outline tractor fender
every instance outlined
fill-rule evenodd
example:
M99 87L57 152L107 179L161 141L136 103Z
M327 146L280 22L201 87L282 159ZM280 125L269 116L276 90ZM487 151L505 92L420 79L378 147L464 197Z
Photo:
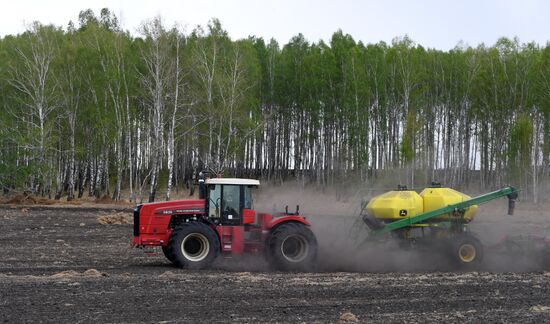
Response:
M278 217L273 219L267 224L267 228L268 230L272 230L281 225L288 222L296 222L301 223L307 226L311 226L311 225L305 218L301 216L291 215L285 215L287 216Z

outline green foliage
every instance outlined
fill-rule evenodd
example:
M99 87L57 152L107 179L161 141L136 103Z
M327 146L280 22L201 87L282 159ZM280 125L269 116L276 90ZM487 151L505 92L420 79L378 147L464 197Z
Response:
M533 129L533 123L529 116L519 116L512 127L510 133L508 149L508 156L510 165L517 168L520 167L524 168L529 166L531 158L531 153Z
M176 119L174 145L177 175L188 177L200 166L224 167L234 173L283 177L309 175L320 183L330 183L347 172L358 172L363 178L380 170L413 166L427 176L443 169L449 181L468 181L468 171L480 169L482 185L493 185L521 174L532 167L548 166L550 158L550 48L503 37L491 46L470 47L460 44L450 51L426 49L407 36L396 38L390 43L364 44L338 29L328 42L311 42L299 33L285 45L255 37L233 41L217 18L185 35L176 28L166 28L159 17L144 26L142 36L134 37L121 29L118 18L106 7L97 15L90 9L80 11L77 29L73 26L66 31L37 23L24 34L0 38L0 181L4 187L44 187L66 182L72 152L70 138L74 139L75 172L93 191L102 190L97 183L120 180L119 168L126 180L132 179L136 188L149 180L153 153L159 148L161 161L159 186L167 183L167 150L172 117ZM38 100L21 86L35 86L39 78L32 64L35 51L51 54L52 58ZM147 52L155 50L158 45L164 63L159 74L146 63ZM42 144L36 109L41 105L48 108L43 127ZM153 107L162 104L160 130L155 136ZM158 93L149 92L153 80L163 87ZM539 136L538 151L533 153L534 135ZM180 63L179 80L175 75L176 57ZM179 92L178 103L174 102L176 88Z

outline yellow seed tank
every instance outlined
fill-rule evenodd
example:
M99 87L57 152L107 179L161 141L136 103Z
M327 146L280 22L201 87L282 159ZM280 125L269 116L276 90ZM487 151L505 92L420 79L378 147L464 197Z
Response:
M378 219L386 221L393 221L415 216L426 212L445 207L452 204L458 203L471 198L467 195L450 188L426 188L419 194L412 190L405 190L391 191L375 197L370 200L366 207L366 212ZM467 208L464 217L467 222L470 222L474 217L477 210L477 204ZM449 219L450 214L445 214L434 219L439 221Z

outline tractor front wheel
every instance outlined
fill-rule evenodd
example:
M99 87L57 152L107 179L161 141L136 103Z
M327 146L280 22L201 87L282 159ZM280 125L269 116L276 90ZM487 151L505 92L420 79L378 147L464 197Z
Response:
M453 239L450 245L451 247L451 259L455 265L461 268L466 268L478 265L480 264L483 258L483 247L481 243L477 238L470 234L468 235L461 235Z
M172 256L169 251L169 247L167 246L162 246L162 251L164 255L169 261L173 263L174 261L173 257Z
M267 258L272 267L280 270L293 271L306 271L311 269L315 261L317 253L317 241L312 231L305 225L298 223L287 223L281 225L274 230L268 238L267 245Z
M170 237L167 252L167 258L177 266L182 268L195 269L202 269L210 266L219 254L220 246L218 237L214 230L204 223L196 222L189 222L181 225L174 229Z

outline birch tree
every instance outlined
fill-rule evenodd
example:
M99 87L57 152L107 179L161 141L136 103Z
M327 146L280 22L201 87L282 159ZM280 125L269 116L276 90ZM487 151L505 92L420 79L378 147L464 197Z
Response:
M44 26L36 22L24 33L22 44L14 49L18 61L9 71L8 81L18 94L17 98L21 103L21 110L9 109L10 113L18 119L29 135L29 141L23 146L23 150L30 154L29 158L32 163L37 165L39 170L36 179L31 179L30 184L33 191L43 194L51 191L52 179L48 152L52 148L49 140L53 127L51 115L59 105L57 89L58 86L53 76L52 66L58 54L57 38L61 31L52 26Z
M168 34L164 27L160 18L156 18L142 25L141 32L147 41L141 50L141 55L143 66L143 70L140 75L141 84L145 92L145 106L150 109L150 127L151 143L149 201L154 201L158 185L159 172L162 166L162 159L165 115L168 103L167 99L170 89L174 89L173 75L174 69L174 61L170 55L170 46Z
M171 38L175 51L173 61L174 59L174 77L172 86L173 88L173 97L172 110L170 115L169 124L167 146L167 159L168 179L166 195L166 200L170 200L173 183L174 172L175 144L175 131L176 133L178 111L180 110L181 101L183 100L179 98L185 96L184 79L183 81L184 75L182 69L180 57L182 52L182 48L184 41L183 36L177 28L174 28L171 32L170 38Z

